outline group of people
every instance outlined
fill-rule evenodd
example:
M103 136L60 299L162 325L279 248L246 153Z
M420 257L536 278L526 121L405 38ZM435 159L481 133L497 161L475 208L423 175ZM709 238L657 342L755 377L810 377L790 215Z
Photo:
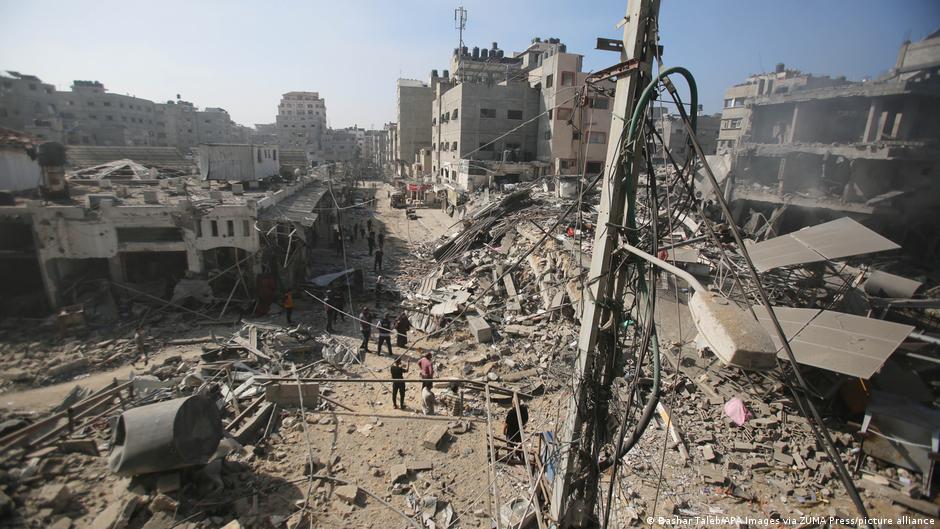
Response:
M391 332L395 330L397 347L405 347L407 343L407 334L412 326L407 314L403 312L393 321L387 311L380 319L375 319L368 307L364 306L358 316L363 340L359 348L366 354L368 350L373 327L378 327L378 333L376 353L381 354L383 345L387 345L388 355L393 355L391 340Z
M381 271L384 257L384 251L385 233L373 229L373 220L370 218L363 224L356 222L349 231L348 239L350 244L355 241L358 235L367 242L369 256L373 256L374 262L374 267L373 271ZM333 231L333 242L337 257L343 254L343 234L339 225L335 225Z
M427 415L434 415L435 399L433 388L434 368L431 360L432 356L430 351L425 351L418 362L419 374L422 380L421 386L421 396L422 412ZM394 408L406 410L405 401L406 383L402 382L392 382L392 403ZM402 366L401 357L395 359L390 367L390 372L392 380L403 380L404 374L408 372L408 365Z

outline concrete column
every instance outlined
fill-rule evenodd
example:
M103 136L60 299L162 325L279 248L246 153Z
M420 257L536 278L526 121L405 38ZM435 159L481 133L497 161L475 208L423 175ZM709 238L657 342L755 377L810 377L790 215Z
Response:
M777 174L778 182L778 194L782 196L785 194L786 182L786 176L787 157L781 157L780 162L778 168L778 176Z
M799 103L794 105L789 131L785 139L785 143L793 143L802 140L802 134L798 134L797 128L800 123L799 118L800 111L802 104Z
M113 256L108 258L109 275L111 280L118 283L125 283L125 277L123 265L120 254L119 252Z
M896 115L894 126L892 130L892 136L897 140L909 140L915 117L918 113L920 102L913 97L907 97L903 104L902 111Z
M40 273L49 306L54 309L59 308L58 289L58 276L55 263L45 260L41 257L37 257L37 261L39 265Z
M869 111L863 136L861 139L862 143L869 143L875 141L876 130L882 111L882 102L878 99L874 99L870 105Z
M198 274L202 274L205 270L205 263L202 251L197 249L192 245L187 245L186 251L187 259L187 267L189 271Z

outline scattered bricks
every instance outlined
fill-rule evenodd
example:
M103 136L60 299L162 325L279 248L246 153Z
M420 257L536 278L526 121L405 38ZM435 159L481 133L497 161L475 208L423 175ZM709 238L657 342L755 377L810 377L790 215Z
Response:
M488 343L492 341L493 337L493 328L481 317L468 315L466 316L471 332L476 340L477 343Z
M92 529L125 529L141 501L139 496L130 496L110 504L92 521Z
M391 466L389 472L390 482L393 483L404 480L408 477L408 471L407 467L403 464L398 464Z
M763 468L767 468L768 466L767 461L761 458L752 458L745 461L744 465L751 470Z
M66 509L72 497L71 493L67 486L63 484L50 484L42 487L39 492L38 507L47 507L52 509L56 513L60 512Z
M805 464L809 469L814 471L818 469L819 465L818 461L815 459L807 459L806 461L805 459Z
M723 472L712 468L704 467L697 469L702 478L705 483L718 484L722 484L725 482L726 478Z
M318 404L319 396L318 384L314 383L304 383L299 385L295 383L272 383L265 386L265 400L286 407L299 407L302 393L303 406L307 409L312 409Z
M755 445L750 443L735 441L733 444L733 450L736 451L747 452L755 450Z
M804 460L800 455L799 453L793 452L792 456L796 464L797 468L798 469L802 470L807 468L807 466Z
M528 336L532 335L534 330L532 327L528 326L514 324L510 324L502 327L502 332L507 335L518 336Z
M707 461L712 461L716 459L716 456L713 450L711 445L706 444L701 447L702 455L703 459Z
M774 450L773 458L778 462L787 467L792 466L794 462L794 458L791 456L782 452L779 448Z
M358 487L354 485L342 485L344 486L337 487L334 491L337 497L349 504L354 504L356 503L359 491Z
M177 472L163 474L157 477L156 484L156 491L163 494L168 494L179 490L181 485L180 480L180 474Z
M92 439L67 439L60 442L58 446L60 451L67 453L81 453L93 456L98 456L100 455L96 441Z
M432 427L425 436L422 443L423 447L428 449L435 450L437 449L448 434L448 429L446 424L441 424Z

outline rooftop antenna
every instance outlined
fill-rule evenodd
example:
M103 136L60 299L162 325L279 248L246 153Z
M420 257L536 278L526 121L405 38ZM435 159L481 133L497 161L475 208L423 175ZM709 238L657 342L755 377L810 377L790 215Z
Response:
M466 27L467 17L467 10L462 6L460 6L455 9L455 29L458 29L459 35L459 41L458 54L462 53L464 44L463 37L463 32Z

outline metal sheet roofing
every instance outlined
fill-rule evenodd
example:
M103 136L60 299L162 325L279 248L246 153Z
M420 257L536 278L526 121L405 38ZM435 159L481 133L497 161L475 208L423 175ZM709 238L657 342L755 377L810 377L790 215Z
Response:
M870 378L885 362L913 329L912 326L832 311L808 308L772 307L788 339L798 363L866 379ZM759 323L766 328L778 350L777 357L786 360L786 353L774 329L768 313L762 306L754 306Z
M901 247L848 217L838 219L794 232L749 246L748 251L758 271L766 271L777 267L801 264L862 254L897 249Z
M73 168L80 168L103 165L113 161L127 159L148 167L160 167L182 171L189 174L194 172L195 164L192 160L186 160L175 147L110 146L88 146L70 145L67 149L67 156L68 164Z

